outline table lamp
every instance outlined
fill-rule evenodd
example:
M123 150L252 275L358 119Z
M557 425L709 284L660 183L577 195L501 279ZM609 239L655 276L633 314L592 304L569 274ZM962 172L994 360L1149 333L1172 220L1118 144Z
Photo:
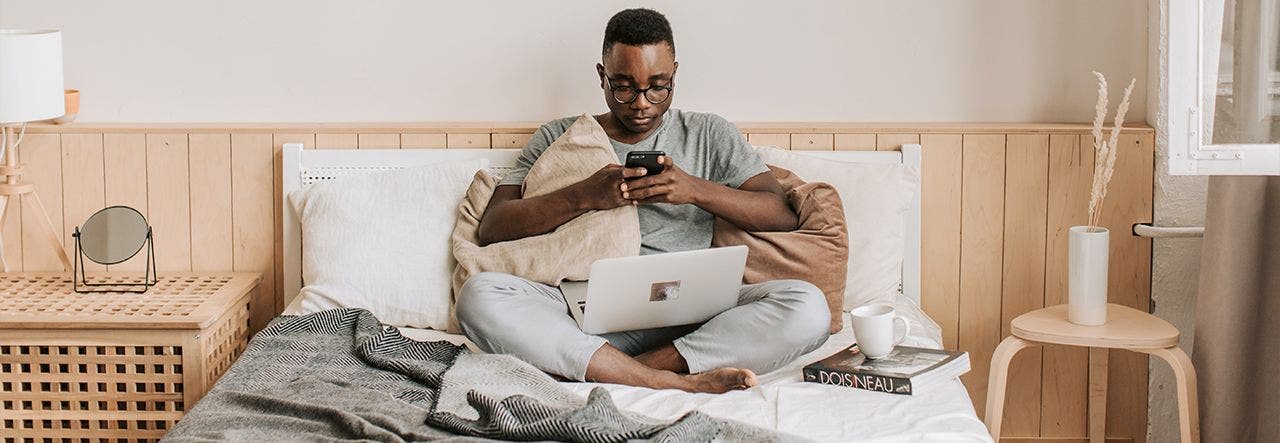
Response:
M59 231L55 229L37 195L33 183L21 181L26 165L18 163L18 148L25 131L26 123L60 117L65 113L61 33L54 30L0 30L0 143L4 151L4 162L0 167L0 176L4 177L0 190L0 227L8 219L11 200L15 198L30 205L41 225L50 246L54 248L65 269L71 269L71 264L61 242ZM4 262L4 270L8 271L8 264Z

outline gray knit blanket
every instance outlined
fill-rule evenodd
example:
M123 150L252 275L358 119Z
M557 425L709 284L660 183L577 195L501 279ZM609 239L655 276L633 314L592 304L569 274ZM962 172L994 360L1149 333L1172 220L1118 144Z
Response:
M647 441L796 441L796 437L778 434L738 422L716 418L694 411L672 421L661 421L618 410L605 389L595 388L585 400L534 367L510 356L471 354L463 347L446 342L421 342L402 336L396 328L382 325L368 310L342 309L301 316L281 316L251 340L245 352L202 400L163 439L174 442L205 441L479 441L496 440L598 442Z

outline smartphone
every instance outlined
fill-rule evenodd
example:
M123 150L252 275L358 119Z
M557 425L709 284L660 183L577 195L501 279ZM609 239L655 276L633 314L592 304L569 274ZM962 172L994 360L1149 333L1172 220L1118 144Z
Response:
M658 157L666 155L664 151L635 151L627 154L625 167L630 168L642 167L646 169L646 176L656 175L662 172L664 168L658 161Z

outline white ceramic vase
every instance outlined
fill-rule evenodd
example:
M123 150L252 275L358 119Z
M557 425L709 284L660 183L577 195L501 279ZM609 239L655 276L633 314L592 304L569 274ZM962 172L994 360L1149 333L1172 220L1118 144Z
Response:
M1079 325L1096 326L1105 324L1107 315L1109 250L1109 232L1105 227L1075 226L1070 229L1069 238L1069 280L1068 321Z

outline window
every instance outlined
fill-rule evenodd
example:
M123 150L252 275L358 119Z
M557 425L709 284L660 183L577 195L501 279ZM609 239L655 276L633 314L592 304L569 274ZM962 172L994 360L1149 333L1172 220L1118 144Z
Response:
M1169 75L1167 124L1170 148L1170 173L1181 175L1214 175L1229 174L1280 175L1280 0L1169 0L1168 61Z

